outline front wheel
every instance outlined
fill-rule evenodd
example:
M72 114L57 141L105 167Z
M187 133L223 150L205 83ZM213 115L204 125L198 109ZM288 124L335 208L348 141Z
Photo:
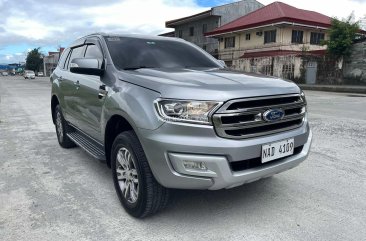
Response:
M153 175L141 145L136 135L133 131L127 131L118 135L113 143L111 157L111 164L114 184L117 194L122 205L129 214L138 218L142 218L153 214L164 208L167 205L169 197L169 190L160 185L156 180Z

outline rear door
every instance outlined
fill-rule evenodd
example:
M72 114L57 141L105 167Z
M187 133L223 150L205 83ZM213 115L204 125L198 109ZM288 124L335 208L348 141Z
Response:
M68 121L75 126L79 126L80 119L78 115L80 106L77 102L77 94L79 87L79 81L78 74L70 73L70 64L73 59L78 58L83 58L85 50L85 45L73 47L65 65L65 70L62 77L62 91L64 94L64 102L65 106L64 110L68 115Z
M68 101L70 97L74 92L72 88L73 86L69 79L68 81L67 75L68 77L68 61L70 57L71 51L69 48L65 50L64 51L58 63L58 66L52 75L54 76L53 78L58 81L59 86L59 90L57 94L61 105L63 114L65 119L69 122L70 122L72 117L71 114Z

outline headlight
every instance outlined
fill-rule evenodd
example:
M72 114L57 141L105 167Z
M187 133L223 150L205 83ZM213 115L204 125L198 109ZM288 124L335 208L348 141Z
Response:
M302 90L300 95L301 97L301 98L305 104L307 104L305 96L305 94Z
M209 101L195 101L185 100L163 99L159 99L155 101L155 107L159 116L163 119L167 121L178 122L193 123L204 124L209 125L210 123L209 117L211 112L213 112L220 104L219 102Z

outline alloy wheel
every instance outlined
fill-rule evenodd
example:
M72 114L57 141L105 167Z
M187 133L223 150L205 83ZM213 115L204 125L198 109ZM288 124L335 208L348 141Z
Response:
M134 158L129 150L124 147L119 149L117 156L117 162L116 169L119 186L124 197L128 202L132 204L136 202L138 198L139 188L138 173L137 175L136 164Z

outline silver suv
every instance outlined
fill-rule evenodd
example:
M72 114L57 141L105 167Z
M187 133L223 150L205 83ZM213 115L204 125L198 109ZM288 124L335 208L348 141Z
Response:
M79 39L65 50L52 77L52 115L59 143L64 148L80 146L97 159L104 160L112 170L114 184L118 196L126 211L136 217L142 217L155 213L167 205L170 188L183 189L215 190L234 187L276 174L294 167L304 161L309 152L312 137L307 118L305 94L292 82L276 78L233 71L196 46L180 39L162 37L94 34Z

